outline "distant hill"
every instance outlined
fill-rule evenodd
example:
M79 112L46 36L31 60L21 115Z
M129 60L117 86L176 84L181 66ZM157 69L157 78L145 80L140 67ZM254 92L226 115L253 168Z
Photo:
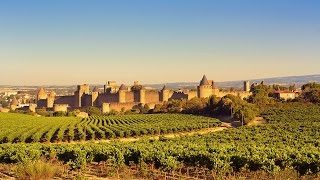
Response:
M259 83L263 80L265 84L278 84L286 86L294 84L297 86L295 87L300 87L304 84L310 82L320 82L320 74L318 75L312 75L298 76L278 77L273 78L253 79L249 80L250 84L255 83ZM197 85L198 86L199 82L180 82L176 83L166 83L166 87L167 86L172 89L195 89ZM243 82L246 80L240 80L238 81L237 81L215 82L216 86L220 88L228 88L232 87L236 89L242 89L243 87ZM158 89L161 89L163 86L163 84L148 84L150 85L146 85L146 86Z
M294 76L282 77L254 79L249 80L250 84L255 83L259 83L263 81L267 84L279 84L287 86L287 85L296 84L296 87L300 87L304 84L308 82L320 82L320 75L316 75ZM199 82L179 82L175 83L165 83L167 87L171 88L172 89L195 89L199 84ZM231 87L235 88L236 89L242 89L243 87L243 81L245 80L240 80L238 81L214 82L218 88L223 88L227 89ZM58 89L62 90L67 89L71 92L75 91L76 85L61 86L49 85L51 86L46 86L45 85L46 89L54 89L54 90ZM40 87L38 86L16 86L4 85L0 85L0 88L19 88L29 89L27 88L36 89ZM162 88L164 84L146 84L143 86L158 89ZM98 86L99 88L103 89L103 85L101 84L89 84L92 90L94 86Z

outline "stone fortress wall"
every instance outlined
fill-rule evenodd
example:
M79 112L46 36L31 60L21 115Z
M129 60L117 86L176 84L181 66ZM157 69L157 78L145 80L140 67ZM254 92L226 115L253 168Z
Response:
M54 104L53 109L54 112L67 112L69 105L67 104Z
M175 91L168 89L165 85L160 91L154 90L148 90L138 83L138 81L135 81L133 86L128 87L123 84L118 87L115 81L108 81L104 86L103 92L96 86L91 92L88 84L78 85L73 96L56 96L54 92L47 93L44 88L41 87L37 95L37 108L52 108L56 111L64 111L67 109L85 109L86 107L93 106L101 108L103 112L108 112L113 109L119 111L122 109L129 110L136 107L140 104L147 104L152 108L156 104L161 104L166 101L174 99L191 99L195 97L204 98L210 97L212 94L221 97L230 94L244 98L248 97L250 94L250 86L249 81L244 81L244 90L242 91L227 92L221 91L217 88L216 88L213 80L207 80L206 76L204 75L196 91L188 90L179 90Z

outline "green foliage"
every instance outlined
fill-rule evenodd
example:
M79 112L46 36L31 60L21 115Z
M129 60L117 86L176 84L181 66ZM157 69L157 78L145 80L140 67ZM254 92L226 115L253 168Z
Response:
M45 110L47 109L44 108L42 109L36 109L36 113L42 116L50 116L50 113Z
M245 101L240 98L240 97L232 95L227 95L223 97L222 97L219 102L215 103L217 104L210 108L215 110L212 112L215 114L232 115L230 114L234 115L235 118L242 119L244 120L244 124L248 123L251 120L259 114L259 110L256 106L255 104L252 104Z
M218 96L213 95L209 97L206 108L206 112L210 113L211 114L215 114L218 110L218 102L219 102L221 98L216 97Z
M67 115L67 113L62 111L56 111L58 112L54 112L53 115L55 117L62 117Z
M302 93L299 98L304 101L307 102L316 103L320 103L320 84L314 82L312 83L308 83L303 85L301 89L302 89Z
M176 100L175 99L171 100L167 102L165 102L163 106L166 106L167 111L170 113L178 113L182 111L183 103L184 102L180 100Z
M154 108L152 113L161 113L161 111L162 105L160 104L156 104Z
M28 161L50 156L56 157L76 169L84 167L86 163L106 161L111 163L116 167L120 167L124 164L137 164L143 166L146 164L153 164L157 167L165 171L170 171L178 168L182 164L195 167L205 167L219 173L230 173L240 171L255 171L262 170L271 173L286 169L294 169L302 174L315 174L320 172L320 106L296 106L290 107L272 108L262 113L263 117L269 122L264 126L233 128L216 133L188 136L181 136L173 139L165 138L158 140L149 140L147 139L135 142L124 142L72 144L4 144L0 145L0 163L12 163ZM109 123L112 124L116 123L112 116L106 116ZM144 116L155 116L154 115L133 115L140 119ZM187 119L195 116L183 115ZM100 119L92 119L92 121L96 121ZM179 117L180 115L171 114ZM154 123L152 127L156 126Z
M67 112L66 116L67 115L69 117L73 117L77 115L81 112L79 109L75 109L75 110Z
M263 84L263 81L262 83L256 86L252 86L251 89L252 95L248 97L248 102L255 104L261 109L265 107L270 104L274 103L275 101L273 97L272 99L272 92L273 92L271 87Z
M0 114L0 122L2 126L0 128L0 143L15 142L25 142L29 143L34 142L55 142L79 140L109 139L119 137L127 137L145 135L152 135L161 133L184 131L188 131L201 128L218 126L221 123L216 119L191 115L175 114L147 114L143 115L137 114L133 115L111 116L90 116L89 118L83 119L71 117L36 117L20 114L7 113L5 114Z
M183 104L183 112L189 114L203 114L206 109L208 103L208 99L202 98L193 98L187 101Z
M139 104L139 108L140 114L145 114L150 112L150 106L149 108L148 104Z
M109 115L118 115L119 113L119 112L113 109L112 108L108 114Z
M101 110L100 109L96 107L91 106L86 109L88 110L86 110L89 115L101 115Z
M320 89L320 84L315 82L310 82L312 83L309 83L302 85L301 89L304 91L307 91L311 89Z

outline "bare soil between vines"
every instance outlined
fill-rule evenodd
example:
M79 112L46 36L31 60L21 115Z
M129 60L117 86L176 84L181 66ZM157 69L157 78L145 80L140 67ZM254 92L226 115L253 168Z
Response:
M63 142L59 142L49 143L52 144L69 144L88 143L100 143L121 142L132 142L144 139L153 139L158 140L160 137L165 138L175 138L181 136L185 136L197 134L207 134L209 133L222 131L228 128L236 128L240 126L241 126L241 122L238 120L233 119L229 117L223 116L217 118L222 122L220 126L220 127L207 128L185 132L181 132L171 133L159 135L149 135L134 137L128 137L112 139L89 140L85 141L75 141ZM266 122L262 117L256 117L246 125L249 126L255 126L263 124L267 123Z

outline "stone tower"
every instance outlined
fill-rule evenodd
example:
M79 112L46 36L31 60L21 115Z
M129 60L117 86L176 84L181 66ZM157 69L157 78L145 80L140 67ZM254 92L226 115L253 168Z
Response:
M77 87L77 91L75 91L74 96L75 100L73 101L75 102L74 106L77 107L81 107L82 105L82 98L84 94L89 94L89 86L88 84L84 84L82 85L78 85Z
M99 93L99 89L96 85L96 88L95 86L92 92L92 106L98 106L98 99Z
M250 81L244 81L244 91L249 92L250 92Z
M211 96L213 91L212 86L208 81L205 75L204 75L201 81L200 82L199 86L197 88L197 93L199 98L205 98Z
M121 85L118 92L119 99L119 103L125 103L126 101L126 97L127 87L123 84L121 84Z
M139 102L144 104L146 101L145 96L145 92L146 92L144 88L145 87L141 87L141 89L139 91Z
M55 94L52 90L49 95L47 97L47 107L49 108L53 108L55 99Z
M107 81L105 85L104 86L104 90L105 94L106 92L111 93L116 93L117 88L116 81Z
M165 86L167 85L164 85L161 91L161 95L160 98L161 96L161 101L164 101L162 102L167 101L169 100L169 94L170 90Z
M44 88L42 87L41 86L37 94L37 100L40 100L47 99L47 93L46 93Z
M15 110L18 108L19 108L19 103L16 98L15 96L14 96L10 104L10 109L14 111Z

